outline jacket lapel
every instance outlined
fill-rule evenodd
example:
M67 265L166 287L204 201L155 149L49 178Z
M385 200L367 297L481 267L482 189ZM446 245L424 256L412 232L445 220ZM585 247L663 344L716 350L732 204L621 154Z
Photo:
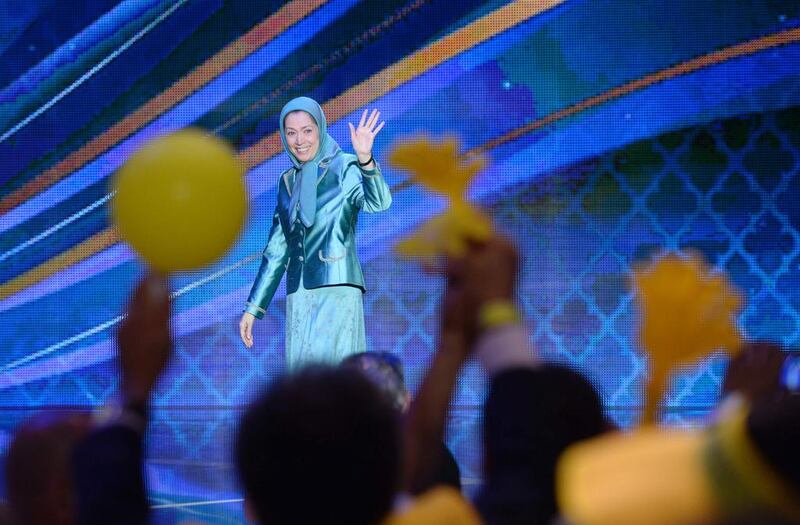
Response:
M324 178L328 171L330 164L331 161L326 159L319 164L318 176L317 181L317 185L319 185L320 181Z
M296 168L290 168L283 174L282 178L288 195L291 196L296 172Z

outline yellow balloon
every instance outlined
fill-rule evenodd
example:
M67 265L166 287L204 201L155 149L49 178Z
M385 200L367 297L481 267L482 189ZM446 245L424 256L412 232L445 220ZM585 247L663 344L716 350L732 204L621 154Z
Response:
M122 239L129 243L153 268L165 272L195 269L207 265L221 256L236 239L242 227L247 211L247 201L243 178L244 171L233 150L227 143L215 137L206 135L200 130L186 129L148 143L130 157L114 178L113 184L116 194L112 202L112 219Z

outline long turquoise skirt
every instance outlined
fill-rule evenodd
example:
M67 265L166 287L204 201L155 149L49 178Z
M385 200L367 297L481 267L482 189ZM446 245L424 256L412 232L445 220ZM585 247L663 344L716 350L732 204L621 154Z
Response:
M312 363L338 364L344 357L366 351L366 343L362 291L358 288L345 285L306 289L301 279L300 286L296 292L287 295L286 304L286 366L289 371Z

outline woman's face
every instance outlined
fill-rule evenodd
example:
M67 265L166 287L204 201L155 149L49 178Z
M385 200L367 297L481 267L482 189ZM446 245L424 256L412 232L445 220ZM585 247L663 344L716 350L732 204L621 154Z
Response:
M320 146L319 128L314 120L309 114L304 111L294 111L286 115L284 122L284 129L286 141L291 151L298 160L303 163L314 158Z

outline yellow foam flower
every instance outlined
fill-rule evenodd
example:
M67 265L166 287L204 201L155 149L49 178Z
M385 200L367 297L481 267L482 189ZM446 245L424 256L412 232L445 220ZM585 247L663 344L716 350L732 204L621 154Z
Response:
M475 158L468 162L459 155L459 147L458 142L454 137L447 138L437 143L424 136L420 136L414 139L408 140L394 147L389 156L389 162L394 166L409 171L416 182L436 192L446 195L453 201L463 200L464 193L468 184L485 165L484 158Z
M656 408L662 396L671 370L679 366L689 364L718 350L725 350L732 355L738 351L742 339L733 319L741 303L741 295L729 282L724 274L712 274L698 254L691 254L686 258L670 255L662 258L650 267L638 269L633 273L641 315L639 337L641 346L650 357L650 378L646 391L644 422L653 422L656 415Z
M393 166L409 171L413 180L430 190L444 195L449 200L447 209L443 214L428 221L397 245L397 249L401 254L412 257L425 257L445 254L453 256L461 256L466 250L468 240L484 240L492 233L492 224L489 218L464 199L468 184L485 165L484 159L479 157L467 161L460 155L457 139L449 138L437 143L423 136L405 142L394 147L389 156L389 161Z
M397 245L398 252L402 255L410 257L430 257L444 254L459 256L466 254L468 240L486 240L492 232L491 221L481 212L474 208L462 204L454 206L445 213L426 222L411 235L400 241Z

